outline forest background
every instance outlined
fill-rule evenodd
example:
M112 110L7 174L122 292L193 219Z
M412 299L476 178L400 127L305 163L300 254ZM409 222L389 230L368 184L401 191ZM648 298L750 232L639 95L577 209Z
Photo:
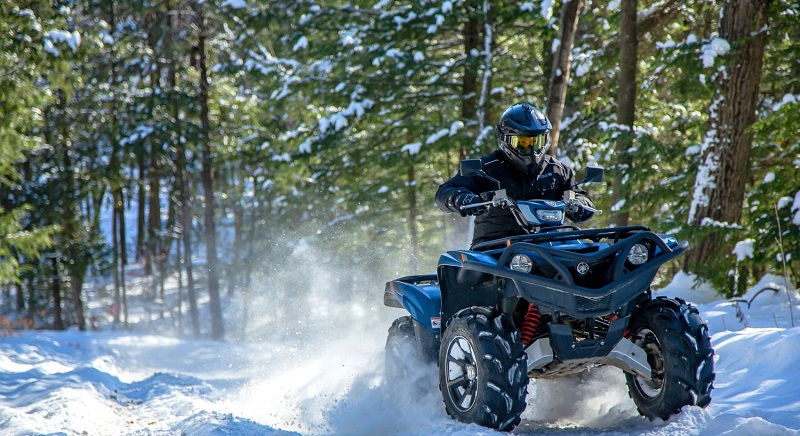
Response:
M432 200L437 186L456 172L459 159L479 156L497 147L493 128L505 107L526 100L546 111L554 125L552 153L575 168L579 177L588 165L605 167L607 183L590 186L593 200L604 212L588 226L643 225L691 242L689 255L664 270L660 284L682 270L713 284L722 296L739 295L767 272L796 282L800 260L800 69L800 2L785 0L676 1L567 1L385 0L377 1L245 0L59 1L0 0L0 273L4 322L33 327L86 329L86 307L88 277L114 277L105 290L111 296L113 317L127 324L125 277L135 262L152 281L151 298L162 305L165 277L180 271L178 311L187 310L189 332L225 338L219 293L247 292L253 280L269 281L271 272L297 269L297 290L308 280L288 254L310 245L331 255L310 259L342 272L337 285L344 292L370 292L349 267L360 264L383 278L432 271L442 250L466 246L469 221L437 210ZM209 298L210 318L199 318L197 298Z

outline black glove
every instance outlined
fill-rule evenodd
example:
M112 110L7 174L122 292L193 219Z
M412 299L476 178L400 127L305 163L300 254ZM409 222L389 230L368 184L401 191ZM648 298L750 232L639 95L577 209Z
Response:
M594 208L594 205L589 198L578 194L570 206L567 211L567 215L573 222L580 223L589 220L595 213L580 206L582 205Z
M462 207L474 204L481 203L482 201L480 197L470 192L466 192L458 195L453 202L456 210L462 217L469 215L477 215L483 212L485 210L481 207L473 207L462 209Z

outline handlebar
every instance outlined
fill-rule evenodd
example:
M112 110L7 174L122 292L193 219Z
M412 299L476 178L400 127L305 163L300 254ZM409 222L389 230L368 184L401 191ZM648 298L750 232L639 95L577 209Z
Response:
M507 197L506 190L504 189L489 192L494 196L489 200L484 202L471 204L459 207L462 210L464 210L481 207L490 205L494 207L501 207L513 203L513 200ZM482 193L480 197L485 198L484 195L488 193Z
M483 202L462 206L459 209L464 210L486 206L501 207L508 205L513 205L515 204L513 200L507 197L506 190L502 189L503 190L493 191L494 195L491 200ZM585 205L573 198L565 201L568 210L575 205L589 211L599 215L603 214L603 210L598 209ZM482 196L486 193L480 195Z
M594 207L587 206L583 204L580 202L573 200L572 202L568 203L567 202L568 208L573 204L575 204L582 208L599 215L603 214L603 210L592 208Z

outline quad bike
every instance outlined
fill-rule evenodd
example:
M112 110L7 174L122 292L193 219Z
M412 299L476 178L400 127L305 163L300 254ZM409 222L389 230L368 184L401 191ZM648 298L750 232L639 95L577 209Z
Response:
M455 419L509 432L520 423L530 378L552 378L573 374L598 365L611 365L624 370L629 393L641 415L666 420L687 405L708 406L714 378L713 353L707 328L695 307L679 298L653 297L650 286L660 266L682 254L689 245L670 236L655 234L643 225L583 230L563 223L567 208L584 207L574 200L574 191L566 191L563 201L514 201L502 189L482 194L483 202L471 207L508 208L527 234L474 244L472 249L449 251L440 257L436 274L402 277L386 283L384 305L407 310L410 315L397 319L389 329L385 353L387 385L401 384L418 361L438 362L439 382L447 413ZM461 174L494 180L483 171L480 160L466 160L461 162ZM587 178L577 184L602 181L603 169L587 168Z

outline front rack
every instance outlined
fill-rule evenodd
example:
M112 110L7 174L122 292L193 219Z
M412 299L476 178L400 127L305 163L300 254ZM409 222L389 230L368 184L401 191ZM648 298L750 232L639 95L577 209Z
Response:
M539 243L563 241L581 239L586 239L596 242L605 239L613 239L615 243L618 241L629 237L636 233L643 231L650 231L650 228L643 226L626 226L610 228L580 230L573 226L563 226L538 233L507 237L499 239L477 243L472 248L472 250L479 251L483 251L497 248L506 247L513 243L520 242L527 242L535 244ZM560 231L558 230L568 229L568 231Z

